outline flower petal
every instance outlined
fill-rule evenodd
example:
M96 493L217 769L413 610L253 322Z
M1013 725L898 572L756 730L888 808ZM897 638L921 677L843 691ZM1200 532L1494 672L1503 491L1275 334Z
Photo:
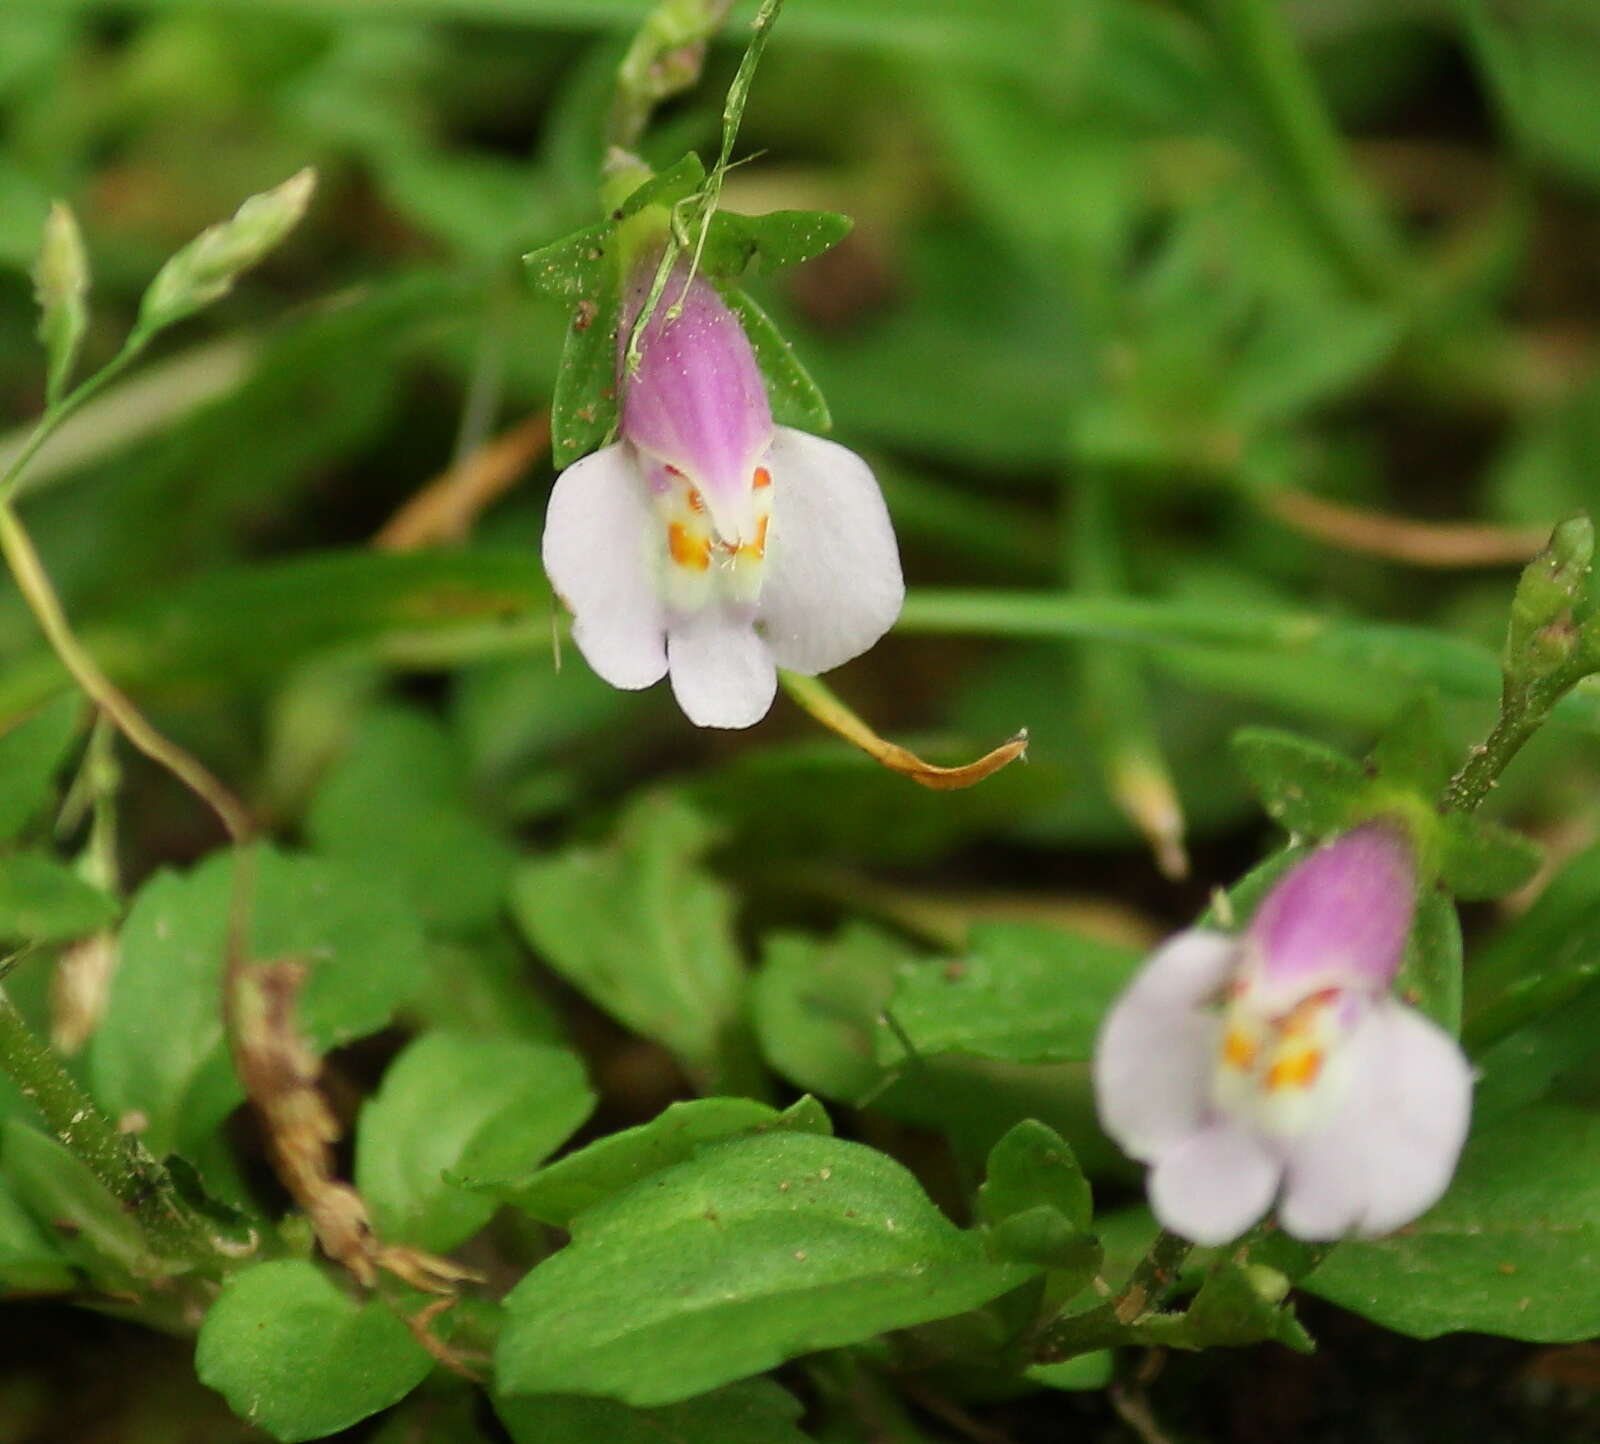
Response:
M770 709L776 690L776 670L766 643L755 633L749 610L714 603L672 625L667 644L672 690L689 721L702 727L743 728L759 722Z
M721 535L737 544L746 541L754 472L771 442L773 426L763 378L743 326L708 279L698 275L687 281L687 265L677 264L641 337L638 369L630 379L619 376L622 436L653 458L683 472L702 490ZM619 334L619 366L655 273L653 257L640 267L628 287Z
M1402 1226L1432 1206L1447 1188L1469 1125L1472 1071L1460 1048L1447 1033L1409 1007L1389 998L1375 1002L1342 1051L1350 1080L1333 1118L1297 1143L1288 1163L1287 1187L1279 1218L1287 1231L1306 1240L1329 1240L1354 1232L1375 1236Z
M612 686L638 690L657 682L667 669L664 611L656 585L655 525L644 480L628 448L620 442L581 459L558 476L547 511L542 550L544 566L554 588L574 614L573 639L593 670Z
M1107 1015L1096 1044L1093 1071L1099 1117L1108 1134L1131 1156L1149 1162L1203 1127L1208 1113L1210 1081L1216 1067L1220 1022L1202 1005L1225 984L1238 954L1235 940L1222 934L1193 929L1178 935L1155 953Z
M1228 1123L1214 1123L1164 1154L1150 1174L1149 1193L1152 1210L1163 1226L1201 1245L1221 1245L1239 1236L1269 1208L1281 1174L1281 1163L1255 1134Z
M758 606L764 632L778 665L810 676L837 667L870 647L895 623L905 594L894 530L877 484L865 461L844 446L785 427L778 427L766 463L772 475L773 507L765 576Z
M1258 949L1262 979L1285 1003L1330 985L1385 993L1400 964L1414 911L1415 867L1410 842L1391 824L1379 822L1363 825L1318 848L1291 868L1260 903L1247 932Z

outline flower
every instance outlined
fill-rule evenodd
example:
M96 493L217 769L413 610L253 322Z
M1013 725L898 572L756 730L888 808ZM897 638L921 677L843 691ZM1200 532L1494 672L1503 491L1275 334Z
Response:
M676 269L642 333L637 370L624 379L621 359L655 267L640 266L623 306L618 365L621 440L576 462L558 477L549 503L542 557L553 586L574 614L573 638L594 671L615 687L649 687L666 673L683 712L699 726L735 728L753 725L767 713L776 692L776 667L815 676L869 649L897 618L905 592L893 530L873 474L859 456L837 444L773 423L760 370L743 327L710 282Z
M1148 1194L1162 1225L1201 1244L1220 1244L1240 1235L1278 1199L1278 1217L1285 1230L1308 1241L1389 1232L1429 1209L1447 1187L1468 1128L1471 1087L1470 1067L1450 1035L1388 994L1410 931L1417 883L1410 844L1398 829L1379 821L1360 826L1302 859L1273 887L1240 938L1198 928L1180 934L1158 949L1108 1014L1097 1042L1093 1073L1101 1122L1128 1154L1151 1165Z

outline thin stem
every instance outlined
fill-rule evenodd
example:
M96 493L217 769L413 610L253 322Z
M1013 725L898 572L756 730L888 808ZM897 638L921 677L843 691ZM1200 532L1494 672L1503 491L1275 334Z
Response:
M1558 701L1588 673L1586 665L1572 665L1537 681L1518 686L1506 685L1498 718L1484 742L1471 749L1465 761L1447 785L1441 804L1443 811L1474 812L1497 784L1498 778L1533 734L1543 725Z
M5 993L0 990L0 1064L39 1109L52 1132L136 1218L153 1251L163 1258L205 1260L219 1253L205 1225L193 1216L177 1195L166 1172L133 1137L121 1133L72 1078L52 1051L35 1035Z
M130 700L107 676L74 635L48 575L30 537L11 503L0 499L0 548L24 597L51 646L78 685L139 751L170 771L213 810L236 845L249 841L255 828L246 807L206 767L155 729Z
M53 406L42 416L32 432L0 476L0 504L9 506L27 468L42 447L67 419L129 366L144 349L144 340L130 340L112 361Z

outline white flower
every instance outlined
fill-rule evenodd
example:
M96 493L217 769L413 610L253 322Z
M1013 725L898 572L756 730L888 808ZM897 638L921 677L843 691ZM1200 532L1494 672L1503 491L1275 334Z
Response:
M573 464L556 479L543 539L543 561L554 588L574 614L573 639L595 672L614 686L638 690L670 674L672 690L690 722L708 727L747 727L764 717L776 693L776 667L815 676L867 650L894 623L905 595L897 548L884 501L867 464L843 446L773 423L760 371L741 325L710 284L697 276L684 291L679 272L644 329L638 369L622 389L620 441ZM644 282L638 280L623 311L619 354L639 310ZM682 312L668 321L668 303L683 293Z
M1151 1165L1148 1195L1162 1225L1200 1244L1222 1244L1239 1235L1276 1203L1284 1229L1309 1241L1392 1231L1427 1210L1447 1188L1470 1121L1471 1071L1458 1046L1441 1028L1388 995L1411 924L1416 883L1409 845L1399 832L1382 823L1360 827L1309 855L1275 885L1240 938L1203 930L1183 932L1156 952L1106 1017L1096 1049L1094 1077L1101 1121L1127 1153Z

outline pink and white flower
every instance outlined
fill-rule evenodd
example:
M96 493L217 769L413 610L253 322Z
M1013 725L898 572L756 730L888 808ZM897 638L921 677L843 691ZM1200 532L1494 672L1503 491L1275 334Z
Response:
M1163 1226L1200 1244L1221 1244L1239 1235L1274 1205L1285 1230L1308 1241L1390 1232L1427 1210L1449 1186L1470 1115L1471 1070L1453 1038L1390 994L1412 921L1417 883L1411 846L1399 830L1382 822L1362 825L1299 861L1268 893L1242 937L1198 929L1183 932L1157 950L1107 1016L1096 1047L1094 1078L1101 1123L1129 1155L1151 1165L1148 1186L1152 1208Z
M698 726L749 727L765 716L776 693L776 667L815 676L869 649L897 619L905 593L893 529L873 474L859 456L839 445L774 423L759 367L742 325L709 281L675 272L642 335L637 370L624 379L621 359L654 267L645 265L626 296L619 334L620 440L570 466L557 479L547 514L542 557L553 586L574 614L573 639L595 672L617 688L643 689L666 675L685 714Z

